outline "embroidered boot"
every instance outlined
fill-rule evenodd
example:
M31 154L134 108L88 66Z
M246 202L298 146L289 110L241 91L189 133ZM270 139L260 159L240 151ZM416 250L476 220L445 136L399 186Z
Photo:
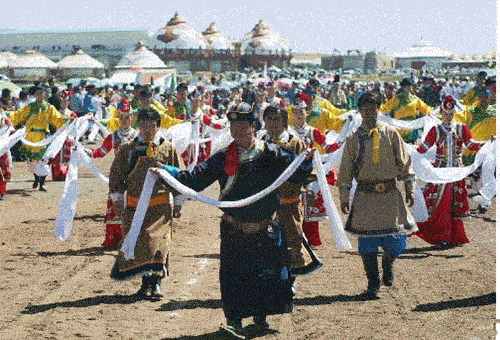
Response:
M154 300L160 300L163 298L163 294L161 288L161 281L162 277L161 276L157 274L153 274L151 277L151 284L150 282L151 290L151 299Z
M47 176L40 176L39 179L40 183L39 188L40 191L42 191L46 192L48 190L44 187L45 181Z
M393 263L396 257L392 255L385 253L384 253L382 257L383 278L383 284L386 286L392 286L394 277L393 270Z
M364 295L368 299L377 299L377 294L380 288L380 278L378 268L378 264L377 253L370 253L361 256L363 261L364 267L368 281L368 286L367 290Z
M34 189L36 189L37 188L39 183L40 177L35 174L34 175L34 181L32 187Z
M151 293L151 275L147 275L147 274L142 276L142 284L140 288L137 292L136 295L140 298L145 299L149 297Z

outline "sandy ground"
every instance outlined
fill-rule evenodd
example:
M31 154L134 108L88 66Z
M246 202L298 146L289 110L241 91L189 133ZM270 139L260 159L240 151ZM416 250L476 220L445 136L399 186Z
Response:
M226 339L218 329L224 319L221 307L218 277L219 255L219 209L196 202L188 202L183 209L181 218L175 221L169 277L163 281L164 299L157 302L139 301L133 296L140 285L140 279L117 283L108 277L116 252L100 248L104 237L104 214L106 207L107 185L81 168L80 195L72 235L65 243L54 237L54 226L64 182L47 182L48 193L31 190L32 180L25 163L14 163L13 181L9 183L6 201L0 201L0 257L1 279L0 292L1 310L0 339ZM320 228L324 244L316 251L324 262L323 268L313 275L297 278L294 313L269 317L272 330L261 334L252 327L249 319L243 320L251 338L260 339L493 339L495 335L495 202L485 214L475 213L466 223L466 231L471 242L465 246L447 250L440 250L415 237L410 238L410 251L395 262L396 279L393 288L382 287L379 300L363 301L357 296L366 289L366 280L357 250L357 239L350 234L353 249L345 252L336 251L328 224L322 222ZM109 169L112 155L96 162L100 169ZM217 185L206 190L207 196L216 197Z

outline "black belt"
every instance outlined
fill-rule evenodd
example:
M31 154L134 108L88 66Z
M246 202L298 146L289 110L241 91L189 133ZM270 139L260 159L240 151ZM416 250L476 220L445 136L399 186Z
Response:
M359 181L357 185L357 190L361 191L362 192L381 193L385 193L387 192L396 190L396 181L394 178L392 179L381 181Z

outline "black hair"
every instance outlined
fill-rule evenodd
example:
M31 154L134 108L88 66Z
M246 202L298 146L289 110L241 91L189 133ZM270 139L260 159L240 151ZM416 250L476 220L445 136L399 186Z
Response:
M370 104L376 105L378 109L382 103L381 98L379 93L370 91L371 92L366 92L361 95L358 100L358 108L361 108L366 105L372 105Z
M152 93L149 89L145 88L143 88L140 92L140 98L143 99L148 99L152 98L153 94Z
M152 109L143 109L138 112L138 116L137 118L138 122L150 120L148 121L156 121L158 127L162 126L161 125L161 118L160 114L156 111Z
M288 114L286 110L282 107L274 104L272 105L270 105L264 110L263 115L264 120L268 114L279 113L282 117L285 123L288 124Z

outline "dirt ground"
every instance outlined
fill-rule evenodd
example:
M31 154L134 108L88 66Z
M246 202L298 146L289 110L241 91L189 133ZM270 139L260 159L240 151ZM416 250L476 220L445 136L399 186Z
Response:
M1 308L0 339L227 339L218 329L224 319L221 307L218 277L219 255L219 220L221 213L218 209L196 202L188 202L183 209L181 218L175 221L170 266L170 276L163 281L164 300L156 302L135 300L134 295L140 285L140 279L118 282L111 280L109 274L116 252L102 249L107 189L105 182L95 178L85 169L81 169L80 196L71 237L65 242L55 239L54 227L64 183L48 181L48 193L31 190L32 180L25 163L14 163L12 182L8 184L6 200L0 202L0 256L1 274L0 297ZM410 251L395 262L395 284L392 288L382 287L379 300L363 301L357 296L366 289L366 280L357 250L357 238L349 235L353 249L343 252L336 251L328 224L320 224L323 244L317 251L324 263L323 268L313 275L297 278L296 285L295 308L294 313L268 317L272 329L264 334L252 328L249 318L243 321L252 339L495 339L495 202L485 214L475 213L465 224L470 243L462 247L440 250L415 237L410 237ZM96 162L100 169L109 169L112 155ZM207 196L216 197L217 185L206 190Z

